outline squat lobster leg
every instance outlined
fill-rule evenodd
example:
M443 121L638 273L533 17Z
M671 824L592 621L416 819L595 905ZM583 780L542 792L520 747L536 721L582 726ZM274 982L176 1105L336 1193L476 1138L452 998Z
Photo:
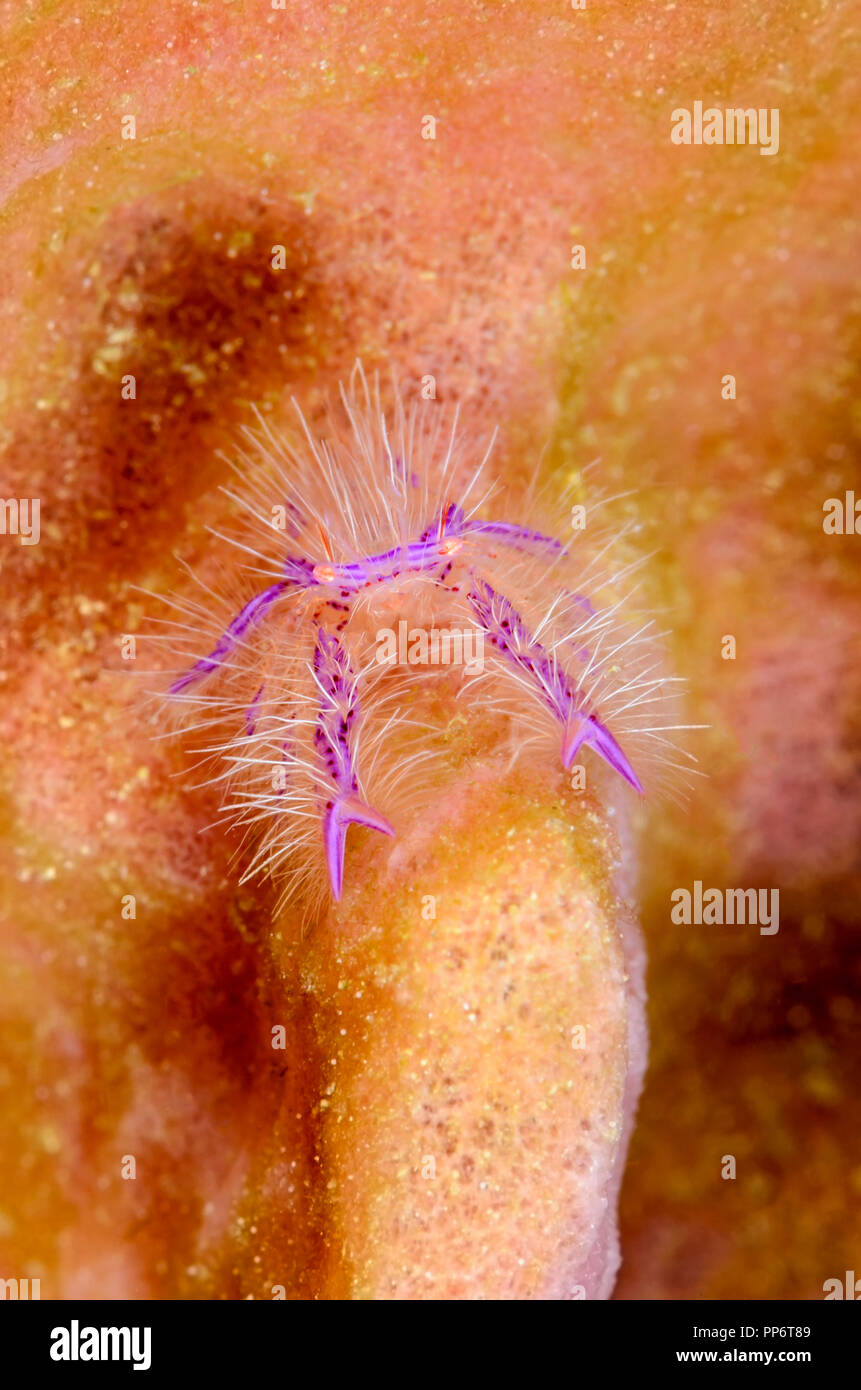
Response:
M320 697L314 740L333 794L327 801L323 817L323 838L330 883L335 901L341 898L347 828L351 824L360 824L393 837L395 832L389 821L365 802L359 793L354 748L359 712L357 681L351 670L346 653L336 637L320 628L312 666L315 681Z
M581 707L579 693L572 689L567 676L557 662L534 637L509 600L476 576L469 597L472 608L497 651L526 678L526 682L540 702L563 726L562 762L566 770L571 767L575 754L583 744L590 746L639 793L643 795L643 787L619 745L606 728L594 715L588 715Z

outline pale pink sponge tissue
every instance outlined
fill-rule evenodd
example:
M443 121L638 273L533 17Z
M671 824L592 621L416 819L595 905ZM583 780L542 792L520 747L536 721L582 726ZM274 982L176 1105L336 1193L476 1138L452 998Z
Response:
M468 785L451 792L393 848L379 840L351 860L352 886L308 942L301 976L316 1006L317 1037L329 1080L320 1114L320 1151L329 1179L326 1195L332 1246L340 1252L328 1292L352 1298L599 1299L610 1297L620 1261L616 1211L621 1175L646 1059L643 952L634 915L621 894L619 845L614 820L596 801L550 791L552 768L513 781L498 767L484 763Z

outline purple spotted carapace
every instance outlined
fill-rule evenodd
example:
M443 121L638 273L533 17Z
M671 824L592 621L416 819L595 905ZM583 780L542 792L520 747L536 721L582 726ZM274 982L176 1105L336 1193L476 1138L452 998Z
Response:
M338 563L289 556L284 563L284 579L254 596L229 624L213 651L199 661L172 684L169 694L176 695L223 664L233 650L264 618L269 610L284 594L299 588L339 589L354 593L364 588L411 573L439 574L469 536L490 535L510 545L528 544L564 553L561 543L550 537L515 525L467 520L461 507L451 503L433 524L424 530L416 541L353 562Z

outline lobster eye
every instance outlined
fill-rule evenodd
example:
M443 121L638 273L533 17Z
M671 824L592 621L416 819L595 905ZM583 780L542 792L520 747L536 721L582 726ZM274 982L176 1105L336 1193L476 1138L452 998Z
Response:
M312 575L315 580L321 583L330 583L334 581L335 577L335 570L333 566L326 564L317 564L312 571Z
M447 556L457 554L462 547L463 542L457 538L448 538L439 545L438 549L438 553L443 556Z

